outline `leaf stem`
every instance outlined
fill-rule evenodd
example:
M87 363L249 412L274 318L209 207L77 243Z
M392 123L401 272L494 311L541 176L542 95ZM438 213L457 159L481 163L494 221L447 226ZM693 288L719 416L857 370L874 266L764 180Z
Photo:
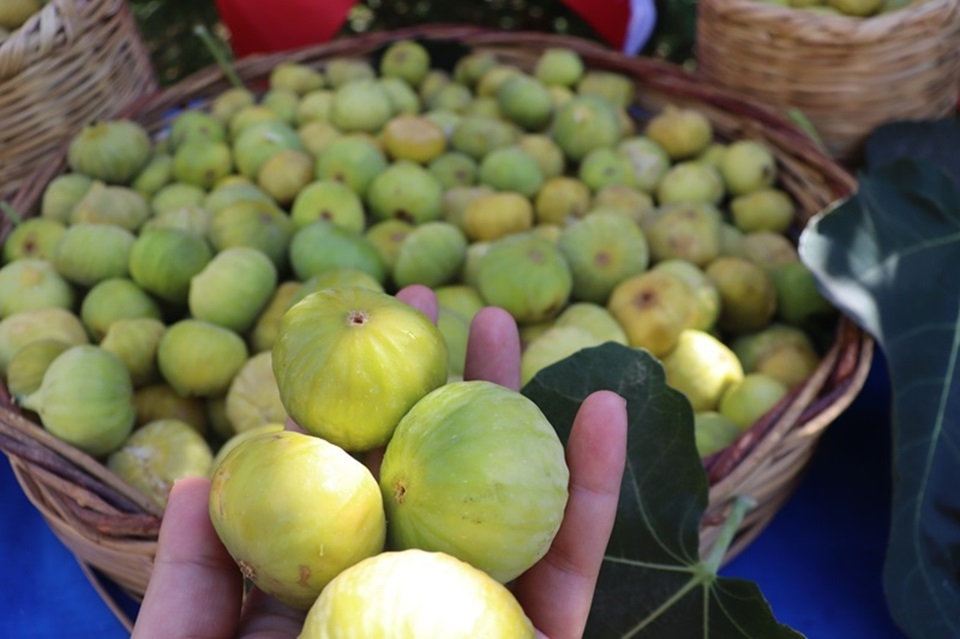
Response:
M23 217L8 203L4 201L0 201L0 210L9 218L14 222L14 225L18 225L23 222Z
M717 574L724 557L747 513L756 506L756 500L749 496L743 495L737 495L734 500L730 513L723 524L718 537L708 556L702 564L705 571L712 575Z
M788 119L799 128L822 150L827 151L827 146L819 132L815 127L812 122L802 111L797 108L789 108L787 112Z
M193 31L201 40L217 63L223 71L228 80L237 88L245 88L244 83L233 68L230 62L216 42L205 25L201 24L194 25Z

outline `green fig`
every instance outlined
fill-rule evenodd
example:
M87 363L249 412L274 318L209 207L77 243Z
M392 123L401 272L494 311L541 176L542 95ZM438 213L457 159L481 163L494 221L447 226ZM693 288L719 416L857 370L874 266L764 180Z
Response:
M233 378L248 358L248 351L245 342L233 331L209 322L188 318L176 322L168 327L161 338L157 352L157 362L163 379L182 395L204 397L218 396L226 393Z
M151 198L149 204L154 216L187 208L199 208L203 206L207 197L207 192L200 186L183 182L172 182L159 189ZM148 220L145 224L149 224L152 220Z
M569 264L560 249L551 241L535 234L523 233L497 239L480 259L477 269L477 288L487 304L503 308L520 323L538 323L556 316L568 303L573 287L573 278ZM518 273L523 273L523 277L517 277Z
M592 196L589 188L577 178L562 175L546 179L534 199L536 221L540 223L549 223L564 226L584 216L591 207Z
M746 429L780 402L788 393L787 387L777 379L762 373L748 373L739 381L728 387L721 397L718 407L718 412L742 429Z
M67 162L71 170L97 180L110 184L124 185L129 184L149 160L152 144L148 134L141 125L131 120L118 119L97 122L84 126L69 142L67 153Z
M158 319L147 317L117 319L111 323L100 343L101 348L116 355L128 370L134 389L139 388L158 381L160 376L157 361L157 352L160 341L167 327Z
M143 318L161 319L161 310L156 301L133 281L126 278L112 278L101 281L91 288L84 297L80 309L80 317L94 341L99 342L103 339L112 323L120 319Z
M687 160L703 152L713 142L713 126L709 119L701 112L689 107L680 107L668 104L647 123L644 132L645 136L658 144L672 160Z
M281 89L290 91L302 96L323 88L326 84L326 79L321 71L306 64L285 59L274 66L269 75L268 84L273 89Z
M778 174L776 159L769 147L765 143L755 140L742 139L734 142L729 145L721 158L719 170L729 192L736 196L743 195L766 188L770 188L774 183Z
M605 305L614 288L622 281L648 269L650 252L645 236L636 223L624 216L614 213L593 213L563 229L560 235L558 245L563 256L569 265L573 280L571 298Z
M208 244L202 239L189 233L175 229L153 228L137 237L129 252L129 273L131 278L140 288L157 297L173 304L187 305L191 278L202 270L212 258L213 254Z
M295 229L298 230L313 222L324 221L358 234L363 232L366 226L366 214L362 199L349 187L341 182L333 180L316 180L304 187L297 195L290 210L290 216Z
M585 71L585 66L583 60L575 50L561 47L548 47L541 52L537 59L534 69L534 76L545 85L552 86L557 85L567 87L575 87Z
M233 171L233 154L230 147L224 142L202 141L188 141L181 145L176 151L173 157L173 177L180 182L197 186L207 191Z
M175 153L185 144L193 142L206 142L219 143L227 141L227 128L223 121L212 113L196 109L187 109L176 115L171 123L167 140L170 151Z
M190 424L192 428L202 435L206 435L209 429L206 407L203 401L199 398L180 395L173 387L164 382L157 382L135 389L134 396L134 404L136 415L135 423L137 428L156 420L165 419L175 419Z
M32 341L17 349L10 361L7 369L5 381L7 389L12 397L19 402L40 388L44 374L52 361L72 345L60 340L51 338Z
M68 281L58 273L52 264L46 260L25 258L11 262L0 268L0 320L18 312L50 308L60 308L69 310L73 307L76 296L74 289Z
M148 200L158 191L173 180L173 157L166 153L155 153L132 181L131 188Z
M440 219L442 210L443 187L434 175L420 165L404 161L394 163L376 176L370 184L366 196L372 217L377 220L395 218L417 224Z
M248 336L249 347L252 353L258 353L272 348L282 315L292 306L302 285L299 281L288 280L279 283L265 306L258 317Z
M133 388L126 368L116 356L96 346L85 344L71 347L54 359L47 369L39 389L25 398L22 403L24 407L37 413L45 429L58 438L95 457L104 457L120 447L130 434L134 424Z
M281 400L278 386L273 372L271 351L267 350L250 357L239 370L231 383L226 395L226 412L232 426L238 434L269 423L283 423L287 415Z
M412 40L399 40L389 44L380 60L379 67L380 74L385 77L398 77L413 87L418 87L430 70L431 62L430 56L426 48L421 44Z
M210 223L208 239L217 252L233 247L247 247L259 250L268 256L279 269L286 265L294 230L293 222L287 213L274 204L258 200L239 200L226 206L214 215Z
M0 377L6 376L8 364L19 349L35 341L51 339L63 342L71 346L89 343L88 335L80 319L70 311L58 308L49 308L18 312L0 320Z
M466 257L467 239L463 232L451 223L442 221L432 221L418 225L408 234L401 245L391 272L394 283L400 288L413 284L420 284L433 288L453 281L461 270Z
M645 233L649 246L651 258L655 262L672 259L682 259L699 267L703 267L721 255L721 226L723 218L719 210L709 203L683 202L662 209L661 213L646 225Z
M552 326L574 326L589 333L600 343L611 341L620 344L627 345L629 340L622 326L604 306L589 302L574 302L565 308L555 319Z
M315 177L319 180L335 180L345 184L361 197L365 196L372 181L388 167L386 156L379 148L366 139L354 136L345 136L330 142L317 158L315 165Z
M334 93L330 110L329 121L340 130L346 132L365 132L372 133L380 130L393 115L393 109L386 91L379 82L372 80L358 80L339 87Z
M523 74L517 74L503 82L497 91L496 96L500 110L508 119L524 129L530 131L541 131L545 129L552 119L554 108L553 100L545 85L534 77Z
M492 150L484 156L479 165L478 179L481 184L488 186L497 191L506 191L518 193L528 198L534 198L542 186L544 179L538 164L532 157L517 146L511 146Z
M386 278L386 267L376 248L362 235L358 235L327 222L316 221L298 230L293 237L290 246L290 264L298 279L303 281L314 275L337 268L349 267L364 271L382 283Z
M141 492L160 508L165 508L170 490L177 480L188 477L207 477L213 454L207 441L190 424L174 419L167 419L148 423L134 431L121 447L110 454L105 465L118 476Z
M266 121L250 125L234 138L232 144L233 160L239 173L254 181L261 167L267 159L275 153L284 149L305 150L295 129L282 121Z
M189 311L194 318L216 324L240 333L247 332L269 300L277 284L278 275L277 268L266 254L254 248L237 246L224 249L215 255L190 281L188 300Z
M593 95L577 95L557 110L551 128L554 140L563 151L566 157L573 162L579 162L591 151L595 149L615 146L620 140L623 132L621 123L615 107L608 101L601 97Z
M91 287L103 280L118 277L126 277L129 272L129 262L137 237L130 231L114 225L80 223L69 226L57 244L52 261L57 271L66 279L82 286Z
M559 326L554 324L532 339L523 350L521 356L521 387L526 386L541 370L570 356L585 348L596 346L602 343L594 334L582 328L573 325Z
M76 204L86 193L92 185L94 180L89 176L78 173L64 173L53 178L44 189L41 201L41 216L64 224L69 222L70 213Z
M146 199L133 189L122 186L112 186L96 180L70 213L69 224L74 225L82 223L97 224L108 224L120 227L132 232L137 232L150 215L150 206Z
M742 432L741 428L717 411L703 411L694 414L695 443L699 454L702 458L713 454L729 446L739 437Z
M721 310L718 325L722 330L737 333L759 330L771 322L775 315L777 306L777 296L776 289L768 273L754 263L742 258L722 256L707 264L705 272L719 291L721 299Z

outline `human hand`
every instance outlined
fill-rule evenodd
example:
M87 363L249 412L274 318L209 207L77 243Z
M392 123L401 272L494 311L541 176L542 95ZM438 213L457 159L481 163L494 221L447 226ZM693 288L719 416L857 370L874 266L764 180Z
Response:
M191 478L177 482L170 494L160 532L152 574L131 639L287 639L299 635L305 613L291 609L254 588L244 598L242 575L216 535L208 514L209 479ZM566 450L570 476L569 496L564 519L547 555L514 582L512 590L542 637L561 639L582 637L603 555L613 526L625 461L627 416L624 399L611 391L597 391L585 399L575 419ZM464 379L484 379L519 390L520 341L515 322L503 309L488 307L478 313L470 330ZM398 292L397 297L418 308L436 321L438 304L430 289L415 285Z

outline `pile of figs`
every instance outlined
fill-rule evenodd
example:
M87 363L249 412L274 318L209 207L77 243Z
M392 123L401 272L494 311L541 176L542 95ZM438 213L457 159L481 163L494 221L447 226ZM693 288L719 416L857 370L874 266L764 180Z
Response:
M642 119L635 115L635 81L615 71L588 68L573 49L545 48L532 68L522 69L482 50L466 53L449 72L432 66L429 50L413 40L400 40L375 59L335 56L319 67L284 61L259 89L237 86L173 114L155 136L132 119L91 123L71 140L67 170L46 185L39 213L18 223L3 243L0 271L0 375L14 399L51 433L99 459L163 507L173 480L190 475L212 475L246 445L307 437L348 453L336 463L348 465L371 448L391 444L395 426L421 399L461 384L470 320L484 305L503 307L518 321L523 346L522 381L578 350L610 341L646 350L663 362L668 384L685 394L696 413L697 446L703 456L725 447L818 367L821 346L810 327L830 325L836 312L821 296L793 244L796 202L780 185L776 157L760 140L721 140L707 117L694 108L672 104ZM394 359L441 361L423 388L399 390L413 375L390 375L382 398L367 403L391 407L391 393L408 393L381 429L350 433L351 405L364 404L363 393L347 393L332 361L344 327L321 331L324 303L379 308L398 290L416 283L435 290L440 313L432 338L394 353ZM342 424L305 435L282 430L288 414L300 421L340 411ZM380 360L388 350L352 345L351 363ZM383 530L367 538L373 546L406 533ZM297 563L283 583L303 576ZM318 408L317 395L333 401Z

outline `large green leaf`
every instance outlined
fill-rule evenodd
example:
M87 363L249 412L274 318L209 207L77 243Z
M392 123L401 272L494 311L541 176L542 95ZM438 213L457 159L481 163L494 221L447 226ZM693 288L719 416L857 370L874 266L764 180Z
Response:
M953 116L934 120L896 121L883 124L873 130L868 138L865 149L867 169L872 170L899 158L926 159L939 165L944 169L956 180L960 180L960 155L956 152L960 144L960 118Z
M960 351L960 187L939 165L922 160L898 159L860 176L858 193L811 223L800 237L800 254L832 302L877 339L888 360L893 398L894 476L892 520L884 578L885 590L892 617L911 637L954 639L960 636L960 391L957 356Z
M792 639L802 636L777 622L755 583L716 576L725 543L717 544L717 553L700 561L698 527L707 503L707 479L694 444L692 407L683 395L666 385L662 364L645 351L611 343L583 350L541 371L521 392L538 404L565 443L580 403L595 390L613 390L626 399L629 420L627 460L616 521L606 555L585 636L593 638L739 638ZM748 507L748 500L737 500L727 530L731 535Z

